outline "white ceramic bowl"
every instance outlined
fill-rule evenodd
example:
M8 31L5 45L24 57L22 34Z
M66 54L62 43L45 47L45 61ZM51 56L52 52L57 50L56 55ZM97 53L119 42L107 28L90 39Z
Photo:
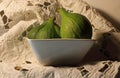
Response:
M44 40L40 39L28 39L28 41L30 45L33 50L33 51L37 57L39 61L42 65L56 65L54 66L59 65L76 65L80 63L80 62L87 53L90 48L91 48L95 41L90 39L42 39Z

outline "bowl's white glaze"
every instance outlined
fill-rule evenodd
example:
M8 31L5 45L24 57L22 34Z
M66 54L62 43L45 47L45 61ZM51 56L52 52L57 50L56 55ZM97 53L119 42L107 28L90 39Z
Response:
M86 39L28 39L28 41L30 45L33 50L33 51L37 57L40 63L44 65L73 65L79 63L82 59L87 53L90 48L91 48L95 41L96 40Z

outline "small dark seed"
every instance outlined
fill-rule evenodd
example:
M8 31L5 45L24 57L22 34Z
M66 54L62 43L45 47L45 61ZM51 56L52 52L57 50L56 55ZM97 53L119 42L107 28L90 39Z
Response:
M86 75L89 71L85 70L81 71L82 76Z
M27 33L25 30L22 34L23 37L26 36L26 32Z
M1 12L0 10L0 15L3 16L4 14L4 10L2 10Z
M109 67L106 63L104 66L104 67L99 70L99 72L103 72Z
M110 65L114 62L111 61L109 61L108 64Z
M23 68L19 66L15 66L14 69L19 71L20 70Z
M33 6L33 5L29 0L27 6Z
M19 36L18 39L20 41L24 40L23 39L23 36Z
M102 63L104 64L108 63L106 62L106 61Z
M30 70L23 68L25 69L20 70L23 71L28 71Z
M5 29L9 29L9 27L7 23L5 26Z
M86 10L90 9L90 6L86 6Z
M44 6L45 9L48 9L46 8L48 7Z
M27 64L31 64L33 62L27 61L26 62Z
M8 22L11 22L13 20L9 19L8 18Z
M43 7L43 5L41 4L35 4L35 6Z
M4 24L7 23L7 16L5 14L2 19Z
M1 63L3 61L1 60L0 60Z
M78 67L80 68L76 68L81 71L82 69L83 71L84 67Z
M48 2L44 2L44 5L47 6L51 5L52 4Z

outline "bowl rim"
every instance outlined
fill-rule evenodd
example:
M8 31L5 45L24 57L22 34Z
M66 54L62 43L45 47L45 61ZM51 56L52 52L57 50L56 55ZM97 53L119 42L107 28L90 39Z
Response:
M43 41L97 41L94 39L71 39L73 38L69 39L71 38L62 39L58 38L48 39L31 39L27 38L25 39L30 40Z

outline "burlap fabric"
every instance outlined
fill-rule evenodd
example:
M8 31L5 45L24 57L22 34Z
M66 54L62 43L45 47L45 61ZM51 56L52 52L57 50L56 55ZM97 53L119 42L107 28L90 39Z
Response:
M109 22L105 19L94 9L86 3L81 0L52 0L4 0L0 0L0 78L119 78L119 70L120 62L116 62L120 60L119 51L120 53L120 37L119 30L118 30ZM38 23L42 23L47 17L55 15L58 19L59 17L56 12L57 8L60 8L58 7L63 7L67 9L76 13L79 13L84 15L89 19L93 26L93 39L97 40L96 44L93 47L89 52L81 63L83 65L81 65L77 67L61 67L43 66L39 64L28 43L24 36L26 35L26 30ZM59 24L58 20L56 20Z

